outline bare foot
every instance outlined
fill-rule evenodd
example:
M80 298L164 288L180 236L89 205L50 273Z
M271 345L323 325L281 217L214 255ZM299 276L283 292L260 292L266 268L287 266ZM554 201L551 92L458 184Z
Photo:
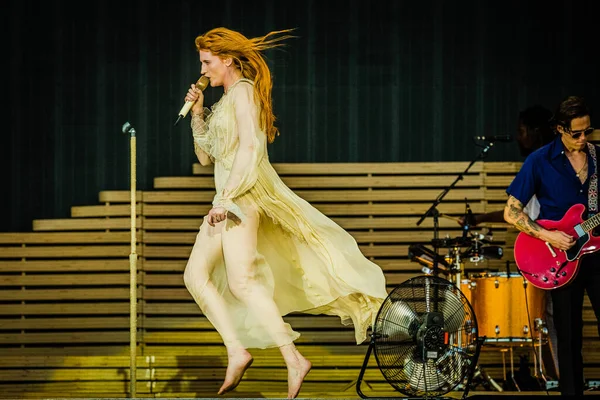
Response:
M228 356L228 367L227 367L225 379L218 393L220 395L224 394L236 388L240 382L245 372L251 365L253 361L252 355L246 350L242 349Z
M297 362L292 365L288 365L288 399L292 399L297 397L301 388L304 379L309 372L312 366L311 362L305 358L298 352L296 352L297 358Z

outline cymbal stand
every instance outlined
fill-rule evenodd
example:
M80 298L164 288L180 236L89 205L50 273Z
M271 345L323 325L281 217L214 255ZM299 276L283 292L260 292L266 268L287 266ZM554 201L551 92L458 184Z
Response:
M462 277L461 278L462 263L462 259L460 249L460 247L454 246L450 251L451 261L449 270L450 280L459 288L460 288Z
M482 149L478 156L470 162L466 169L456 177L454 181L440 193L426 212L419 219L416 224L418 227L429 216L433 217L434 221L434 239L438 239L439 233L439 216L440 214L437 207L450 190L455 187L458 182L463 179L464 176L474 164L476 161L484 159L487 156L488 152L494 144L494 141L489 141L483 146L479 145ZM438 265L437 261L434 261L433 268L433 275L438 277ZM434 251L437 252L438 248L434 246Z

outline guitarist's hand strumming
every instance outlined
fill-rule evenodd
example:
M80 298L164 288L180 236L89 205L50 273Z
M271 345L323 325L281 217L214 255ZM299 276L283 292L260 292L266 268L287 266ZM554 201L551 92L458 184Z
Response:
M540 239L544 240L548 243L555 248L565 251L571 248L576 243L573 237L561 231L555 230L551 231L545 230L540 234Z

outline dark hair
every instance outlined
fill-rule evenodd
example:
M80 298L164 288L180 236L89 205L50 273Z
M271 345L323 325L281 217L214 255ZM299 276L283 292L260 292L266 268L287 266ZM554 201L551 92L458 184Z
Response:
M557 108L552 119L552 123L555 129L557 126L561 126L566 129L571 129L571 120L586 116L592 116L589 108L582 97L574 96L569 96L560 103Z
M521 155L525 157L535 150L551 142L555 136L550 120L554 114L548 109L540 105L534 105L522 110L519 114L519 124L526 130L526 135L529 139L527 147L520 142L519 144Z

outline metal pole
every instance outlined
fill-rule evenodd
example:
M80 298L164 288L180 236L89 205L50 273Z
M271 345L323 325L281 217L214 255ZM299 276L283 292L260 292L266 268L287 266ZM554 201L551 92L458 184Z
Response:
M137 264L136 241L136 149L136 142L135 131L132 132L130 141L131 153L131 240L130 267L130 398L136 398L137 369L136 367L137 345Z
M129 258L130 262L130 398L136 398L137 370L136 366L137 346L137 264L136 241L136 150L136 131L127 121L122 128L123 133L130 134L130 140L130 210L131 216L130 220L131 244L131 250Z

